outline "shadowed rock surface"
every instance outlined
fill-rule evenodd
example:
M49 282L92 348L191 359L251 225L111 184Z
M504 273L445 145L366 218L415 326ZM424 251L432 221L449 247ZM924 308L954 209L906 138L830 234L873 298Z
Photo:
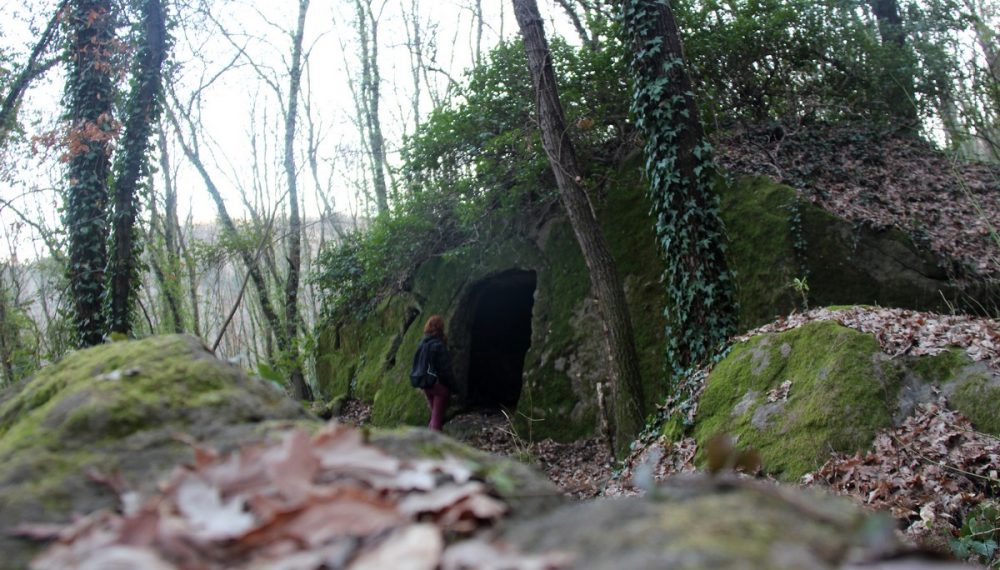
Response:
M817 492L759 482L701 475L675 478L646 498L607 499L569 505L540 518L515 524L503 533L502 539L531 553L561 551L573 554L575 570L599 570L665 568L673 570L758 569L911 568L969 568L918 553L908 553L895 536L891 519L866 513L847 501Z

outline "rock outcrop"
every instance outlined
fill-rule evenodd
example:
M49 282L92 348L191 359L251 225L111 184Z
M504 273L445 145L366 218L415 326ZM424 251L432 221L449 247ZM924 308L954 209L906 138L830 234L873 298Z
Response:
M473 403L475 393L500 382L517 384L512 391L514 407L534 436L568 440L593 434L598 424L598 387L608 376L602 327L590 291L589 275L570 228L560 215L540 220L513 220L498 233L423 263L405 291L388 298L362 320L347 314L322 327L317 357L319 393L328 400L347 395L374 403L374 423L385 426L426 424L426 408L408 385L409 360L421 334L421 326L430 314L444 315L455 360L461 402ZM879 231L849 223L798 197L793 189L761 177L747 177L723 187L722 212L730 239L729 262L737 276L742 328L746 330L808 305L861 304L943 310L986 293L965 294L947 278L947 262L921 250L899 230ZM631 312L646 397L652 403L667 397L663 375L664 293L660 280L663 266L656 247L639 167L622 167L601 199L599 216L621 273ZM497 334L516 335L498 317L478 316L480 309L527 279L531 281L530 312L523 326L525 351L490 360L477 370L476 362L485 358L476 346L477 327L504 329ZM496 380L497 362L514 367L513 380ZM809 290L795 291L793 280L804 281ZM479 344L496 344L493 338Z
M935 401L939 393L947 397L951 407L968 417L979 430L1000 435L1000 414L994 404L1000 393L1000 376L984 362L974 362L958 348L932 355L892 357L884 352L873 335L848 328L832 321L817 321L781 333L766 333L736 344L728 355L712 370L699 402L693 433L701 449L716 433L727 433L738 439L740 445L758 449L767 473L791 482L822 465L833 452L851 453L868 450L877 430L897 425L910 415L917 404Z
M266 437L269 427L294 423L313 424L317 422L271 383L247 376L240 368L215 358L195 337L177 335L108 344L68 355L61 361L42 369L37 375L0 392L0 552L4 552L3 567L23 568L37 545L7 534L16 525L26 523L67 522L71 516L117 505L118 497L109 485L94 479L119 480L130 488L148 493L172 467L193 457L192 448L178 435L223 448Z

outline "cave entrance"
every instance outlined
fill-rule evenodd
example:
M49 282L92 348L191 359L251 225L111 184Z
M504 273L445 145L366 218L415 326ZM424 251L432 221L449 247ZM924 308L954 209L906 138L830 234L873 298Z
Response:
M537 277L534 271L512 270L484 280L473 289L470 299L468 361L465 401L468 407L494 409L516 407L521 391L525 356L531 344L531 323Z

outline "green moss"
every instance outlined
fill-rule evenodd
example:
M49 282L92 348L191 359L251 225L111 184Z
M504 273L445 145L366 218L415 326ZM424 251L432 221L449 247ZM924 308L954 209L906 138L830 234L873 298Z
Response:
M716 433L725 432L737 437L740 445L759 450L766 471L785 480L793 480L821 465L831 451L852 452L867 448L877 430L891 424L890 406L900 385L900 377L894 368L877 357L881 352L874 338L830 322L816 322L784 333L762 335L739 345L713 370L701 400L695 432L696 439L703 444ZM779 389L786 380L792 381L787 401L768 402L768 392Z
M935 355L925 355L914 360L908 368L924 382L939 385L955 378L958 372L970 362L963 349L954 348Z
M794 277L801 277L795 257L790 222L790 206L795 203L795 191L788 187L776 184L763 177L746 177L738 180L722 193L722 217L730 238L727 260L736 275L740 308L740 328L745 330L771 320L777 314L785 314L795 307L795 300L788 286Z
M1000 437L1000 414L997 403L1000 402L1000 385L995 378L989 378L984 375L973 375L957 386L950 399L950 405L970 419L976 429Z
M70 354L58 363L44 368L32 378L0 393L0 513L0 549L17 561L12 567L23 567L37 546L10 538L6 531L19 522L65 522L72 512L88 512L115 504L114 492L88 479L86 472L120 473L130 487L147 491L179 461L189 458L191 449L173 438L173 433L185 433L194 438L229 443L259 439L270 420L308 421L300 407L268 383L250 378L241 369L213 357L197 338L175 335L108 344Z
M918 250L907 235L896 229L880 230L855 225L834 216L810 202L796 198L795 190L762 177L743 177L732 184L722 195L722 215L730 237L729 263L736 272L741 308L740 328L748 329L772 320L774 316L802 307L802 300L790 286L794 278L806 278L809 286L808 301L811 306L846 304L865 304L945 311L949 309L943 299L957 297L957 290L949 283L932 255Z

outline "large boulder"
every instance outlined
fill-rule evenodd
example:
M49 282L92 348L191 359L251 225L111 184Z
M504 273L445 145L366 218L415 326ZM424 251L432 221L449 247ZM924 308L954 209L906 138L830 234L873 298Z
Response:
M949 349L934 355L892 356L884 352L874 336L831 321L820 321L782 332L760 334L735 345L730 352L712 371L699 401L693 433L702 450L713 436L721 432L734 436L741 445L758 449L766 472L784 480L793 480L821 466L833 452L851 453L869 449L877 430L897 425L910 415L917 404L936 400L938 392L947 397L950 406L967 416L979 430L1000 435L1000 415L995 404L1000 394L1000 376L983 362L973 362L961 348Z
M700 476L676 477L643 498L607 499L569 505L538 518L513 524L503 534L504 541L529 553L564 552L572 557L575 570L604 570L658 568L693 570L712 569L801 569L880 568L884 569L961 568L965 566L905 554L905 549L894 534L894 523L886 517L866 513L847 501L818 492L751 481Z
M175 464L192 459L192 447L179 439L178 433L222 448L264 437L270 427L292 423L318 423L272 383L250 377L238 367L215 358L196 337L176 335L108 344L72 354L40 371L37 375L0 393L0 551L4 552L3 568L23 567L38 545L7 534L18 523L66 522L73 513L86 513L116 504L117 496L107 484L96 482L93 476L119 476L130 488L148 492Z
M609 375L603 328L590 291L590 276L568 222L559 214L533 219L529 213L523 215L475 242L425 261L407 283L408 290L387 298L369 315L342 314L321 327L317 355L317 380L322 398L350 396L374 403L373 422L385 426L427 423L426 405L407 383L410 357L422 333L420 326L431 313L445 316L462 400L485 385L499 382L489 373L510 365L519 372L509 396L527 434L567 441L593 434L598 422L598 387ZM943 310L969 297L950 282L943 268L949 263L922 251L899 230L877 230L849 223L798 197L796 190L761 177L746 177L721 186L723 217L730 237L729 262L737 277L741 328L747 330L804 305L861 304ZM657 250L641 168L631 163L618 171L601 196L592 197L621 276L632 319L646 401L661 401L667 395L663 378L665 293L660 279L664 266ZM515 330L523 330L525 351L475 369L477 327L492 327L496 330L507 328L503 311L486 316L481 309L526 285L530 312ZM806 299L791 286L796 278L807 282Z

